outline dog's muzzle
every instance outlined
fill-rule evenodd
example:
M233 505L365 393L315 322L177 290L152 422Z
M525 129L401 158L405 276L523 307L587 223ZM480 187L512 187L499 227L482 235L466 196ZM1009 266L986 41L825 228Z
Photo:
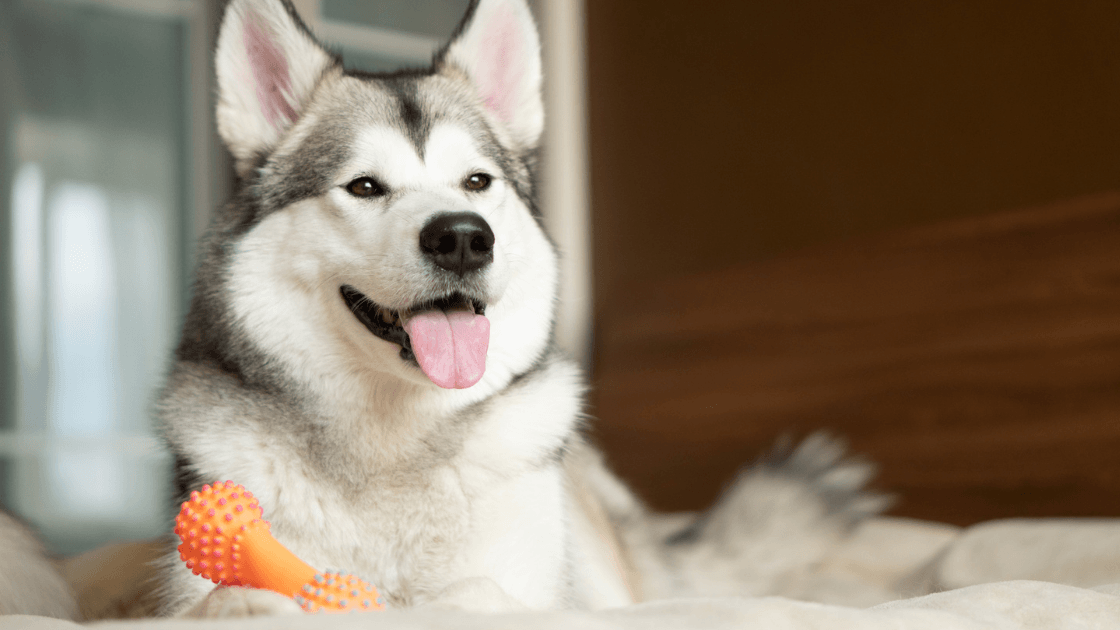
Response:
M437 299L416 304L399 311L383 307L350 285L341 285L340 292L347 307L364 326L377 337L401 346L400 356L403 360L418 365L433 383L445 388L460 389L474 385L484 374L489 338L489 321L484 315L486 305L480 300L456 293Z

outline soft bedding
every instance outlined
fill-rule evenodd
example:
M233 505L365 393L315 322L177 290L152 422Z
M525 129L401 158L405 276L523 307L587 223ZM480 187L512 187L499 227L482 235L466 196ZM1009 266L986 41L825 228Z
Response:
M804 601L787 597L735 597L700 599L668 599L612 610L490 615L449 610L421 610L343 615L309 615L212 621L155 619L97 622L98 630L144 630L160 628L261 629L293 630L301 628L410 630L459 629L532 629L585 628L595 630L679 629L806 630L841 628L847 630L1120 629L1120 519L1024 519L989 522L965 529L905 519L881 518L867 522L823 561L803 590ZM23 628L38 630L77 630L81 624L39 617L0 617L0 630Z
M524 613L497 615L472 614L450 611L419 611L238 619L205 622L176 620L112 622L98 625L99 630L175 629L180 628L287 630L310 628L337 630L376 628L386 630L429 630L451 628L466 630L522 629L543 630L574 628L593 630L661 630L693 628L712 630L801 630L833 628L849 630L905 629L910 630L998 630L1009 629L1068 630L1120 628L1120 588L1094 590L1037 581L1011 581L970 587L881 605L868 609L810 603L775 597L664 600L615 610L590 612ZM70 622L40 618L15 616L0 620L0 628L24 628L36 630L76 630L81 627Z

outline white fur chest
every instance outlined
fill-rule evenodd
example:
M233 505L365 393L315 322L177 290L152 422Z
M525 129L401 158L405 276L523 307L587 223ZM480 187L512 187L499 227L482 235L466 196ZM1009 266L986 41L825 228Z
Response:
M555 607L564 597L567 542L564 482L559 467L546 465L507 478L457 458L451 462L411 471L399 471L373 479L362 492L347 492L299 474L280 474L252 480L277 539L314 567L352 572L374 583L397 605L422 604L459 579L489 576L513 597L532 607Z
M567 604L569 539L567 490L557 455L576 427L578 408L578 381L573 369L562 363L552 363L530 378L460 417L448 418L426 434L406 439L396 433L395 445L408 455L387 466L371 466L341 480L337 470L358 466L367 453L360 440L330 442L323 448L306 448L304 442L289 433L292 423L240 423L224 426L222 439L193 443L190 456L204 475L236 480L257 494L278 540L315 568L351 572L373 582L396 605L413 605L435 598L443 589L460 579L488 577L518 601L537 609ZM329 436L334 420L319 429ZM376 451L389 452L383 444Z

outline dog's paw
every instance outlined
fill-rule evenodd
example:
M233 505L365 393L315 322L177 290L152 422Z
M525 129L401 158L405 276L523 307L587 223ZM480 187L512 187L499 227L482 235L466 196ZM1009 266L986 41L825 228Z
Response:
M788 438L781 440L767 456L741 472L712 508L691 526L673 537L674 543L700 539L748 542L769 536L779 539L791 539L802 533L835 529L849 530L861 521L881 512L889 506L891 497L867 489L866 484L874 476L875 466L861 459L847 456L844 442L818 431L793 448Z
M673 566L668 570L677 580L654 590L661 596L786 594L807 579L828 554L843 542L860 522L881 512L889 503L889 497L865 488L875 468L863 460L846 456L843 442L818 432L793 449L788 442L780 443L771 454L741 472L710 510L664 541L663 553Z
M794 447L788 438L781 439L768 456L763 458L748 474L778 478L801 485L814 494L823 502L828 515L852 525L882 512L892 505L893 497L866 488L868 483L875 475L875 466L862 458L848 455L845 442L824 432L815 432Z
M213 590L201 601L179 615L180 617L203 619L248 617L295 614L302 614L302 609L292 599L271 591L238 587L218 587Z
M514 612L528 610L526 606L512 597L489 577L473 577L460 580L448 586L433 600L423 606L429 608L459 610L469 612L491 613Z

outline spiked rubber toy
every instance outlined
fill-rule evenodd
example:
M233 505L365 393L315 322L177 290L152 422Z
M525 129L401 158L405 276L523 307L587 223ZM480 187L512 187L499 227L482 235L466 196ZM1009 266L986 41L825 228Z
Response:
M181 558L192 572L218 584L266 589L291 597L307 612L344 612L364 610L384 610L385 606L376 588L352 575L317 571L275 540L257 499L241 485L226 481L194 491L177 516L175 531L182 541L178 548Z

